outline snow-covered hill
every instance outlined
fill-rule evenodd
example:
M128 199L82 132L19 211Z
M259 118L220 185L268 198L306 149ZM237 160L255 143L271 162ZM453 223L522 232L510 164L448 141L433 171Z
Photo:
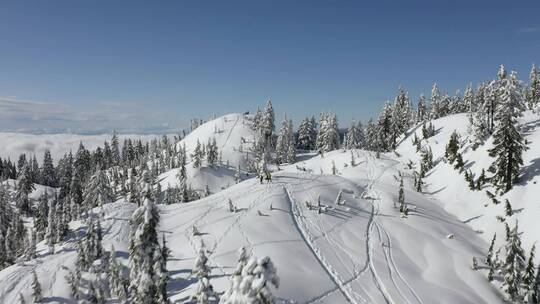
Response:
M208 186L213 194L236 183L235 176L238 166L242 167L242 172L244 172L250 155L249 153L255 138L255 133L251 126L251 115L235 114L229 114L204 123L194 130L183 139L177 143L177 149L181 149L184 145L188 156L186 169L189 182L193 188L202 191ZM210 168L203 161L203 166L199 168L194 168L189 156L194 152L198 140L201 144L206 144L215 137L219 153L221 156L221 164L215 168ZM158 179L163 189L165 189L169 186L176 186L179 182L177 175L179 169L174 169L160 175Z
M459 151L462 154L466 169L474 173L477 179L483 169L490 175L487 171L493 160L488 154L488 149L492 147L492 138L488 139L486 143L474 150L469 140L471 136L468 130L468 119L466 114L457 114L434 120L433 124L437 134L422 142L423 147L431 147L435 164L434 168L429 172L425 180L427 185L426 192L437 199L445 210L453 214L476 230L483 232L482 236L485 240L489 240L497 233L499 246L504 240L505 231L504 224L497 220L496 216L503 216L505 212L504 200L508 198L515 212L507 221L511 227L518 220L522 236L523 246L528 251L532 245L540 240L540 222L538 218L540 207L538 200L540 193L540 184L536 183L540 180L540 119L538 115L527 110L520 121L529 149L523 153L524 164L521 181L511 190L498 199L502 202L496 206L486 194L486 190L496 191L487 186L480 191L470 191L464 175L443 160L446 146L454 129L461 137L461 147ZM397 150L400 160L405 163L411 160L418 165L420 156L412 142L414 132L400 144ZM420 127L414 131L419 138L423 138Z
M229 276L235 270L238 248L246 246L249 252L257 256L269 255L277 268L282 283L275 293L280 302L311 303L501 303L498 291L488 283L483 273L470 269L470 262L473 256L483 256L487 246L472 229L444 211L434 200L410 190L410 177L406 177L405 198L412 208L408 218L403 218L393 205L397 198L396 176L403 165L387 156L378 161L371 152L354 151L356 167L350 166L351 151L336 151L312 158L295 165L289 166L274 174L271 182L262 184L254 179L244 181L209 197L189 203L160 206L161 220L159 231L163 232L172 251L168 266L172 278L168 289L173 300L184 300L194 292L196 280L190 276L202 240L206 246L212 271L210 278L216 291L223 291L229 284ZM64 277L73 266L76 254L73 241L68 241L54 254L48 254L44 245L40 243L38 259L19 265L14 265L0 272L0 302L13 304L20 291L29 299L32 268L37 270L47 302L70 303L69 290ZM128 221L134 209L133 205L120 201L105 206L104 245L107 249L113 243L123 264L127 262ZM320 198L322 213L310 209L306 202L315 206ZM238 209L234 214L227 209L229 198ZM72 230L82 233L78 221L71 224ZM344 205L334 204L340 191ZM338 175L330 174L333 162L338 170ZM198 236L192 233L194 227L199 231ZM312 174L301 168L312 169Z

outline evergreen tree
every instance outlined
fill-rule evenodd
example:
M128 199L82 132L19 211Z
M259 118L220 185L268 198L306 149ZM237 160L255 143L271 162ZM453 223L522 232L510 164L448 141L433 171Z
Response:
M242 268L240 274L234 273L231 279L231 284L229 288L222 296L219 303L224 304L237 304L260 303L274 303L274 298L272 294L271 285L278 289L280 281L273 263L269 257L265 257L258 259L256 257L252 257Z
M518 225L516 221L514 228L507 233L507 241L505 246L506 258L502 266L504 275L503 287L507 295L508 299L514 302L520 301L522 296L521 285L523 281L523 276L525 269L525 255L522 247L521 246L521 242L518 231Z
M166 244L165 236L163 233L162 238L162 244L159 250L159 254L156 260L155 265L155 272L158 280L157 285L157 302L161 304L165 304L169 303L169 299L167 293L167 285L170 279L167 268L167 261L170 255L170 251Z
M41 171L41 182L43 185L50 186L56 186L56 181L55 170L52 159L51 154L49 150L45 150L44 155L43 161L43 165Z
M195 168L199 168L201 165L201 163L203 155L202 147L200 142L197 138L196 148L195 146L194 152L191 155L192 160L194 169Z
M17 182L16 202L19 209L24 212L30 212L30 206L28 197L29 193L35 189L32 179L30 169L26 163L22 168L18 177Z
M496 235L495 233L491 241L486 258L486 264L491 267L493 267L494 264L493 259L493 255L494 247L496 239Z
M208 259L206 256L204 246L202 246L199 250L197 259L195 261L195 265L191 275L196 277L198 281L195 294L192 296L192 300L194 300L200 304L205 304L210 303L210 299L216 297L215 293L212 286L209 281L209 276L211 269L207 266Z
M355 124L353 120L346 134L346 141L345 139L347 149L359 149L363 147L363 140L364 142L363 133L361 123Z
M442 117L442 109L441 102L442 100L440 92L438 87L436 83L434 83L432 87L430 102L430 119L436 119Z
M501 100L495 117L497 124L494 136L493 146L489 151L489 155L496 158L494 162L490 167L490 171L495 174L491 179L494 185L500 190L506 192L512 188L513 183L517 180L520 167L523 163L522 157L522 153L526 148L523 138L518 130L517 121L524 109L524 105L520 85L514 72L512 72L510 76L506 78L501 87Z
M212 167L216 166L218 161L218 149L217 145L216 140L215 138L214 138L208 140L207 149L207 161L209 166Z
M41 286L36 273L34 269L32 272L33 279L32 282L32 287L33 291L32 293L33 303L41 303L42 299L43 301Z
M90 209L100 205L103 205L114 201L114 198L112 190L110 187L110 182L104 170L98 170L91 177L89 181L85 186L83 195L85 208Z
M419 97L418 101L416 117L416 121L417 123L421 123L428 119L427 106L426 108L425 98L423 94L422 93Z
M450 139L447 145L446 146L445 153L445 157L449 162L451 164L455 161L458 153L459 147L459 137L455 130L451 135Z
M156 230L159 220L159 216L158 211L153 202L147 197L144 202L133 214L130 223L129 261L130 273L130 284L129 289L130 301L134 303L156 303L157 294L158 292L157 285L158 281L155 276L154 261L158 254L159 245Z
M298 130L298 148L305 150L315 150L316 134L316 128L315 121L314 117L310 118L306 117L301 123Z
M528 105L530 109L536 109L536 108L540 103L540 71L536 68L534 64L533 64L531 69L530 76L530 80L529 87L527 93L527 99Z

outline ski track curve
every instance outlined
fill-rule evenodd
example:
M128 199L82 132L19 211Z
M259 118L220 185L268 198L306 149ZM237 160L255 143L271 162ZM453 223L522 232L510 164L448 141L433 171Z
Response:
M287 196L290 205L293 222L308 247L318 261L329 277L338 287L348 302L354 304L358 303L343 284L342 280L340 279L338 274L333 270L331 266L326 260L319 250L315 245L312 240L312 236L308 233L304 223L301 219L303 217L300 212L293 197L291 192L287 185L282 185L283 189Z

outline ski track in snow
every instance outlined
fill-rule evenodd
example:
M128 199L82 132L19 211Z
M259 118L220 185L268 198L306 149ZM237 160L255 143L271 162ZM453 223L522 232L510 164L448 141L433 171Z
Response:
M303 217L297 206L297 202L292 195L292 193L287 185L282 185L283 189L287 196L291 209L293 222L306 244L312 252L315 257L333 282L337 285L348 302L353 303L353 304L358 303L354 297L350 293L344 285L338 274L334 271L331 265L327 262L325 258L322 254L319 248L317 248L312 239L314 238L309 234L306 226L302 219ZM367 303L364 298L362 303Z
M423 304L423 302L415 291L400 272L394 260L391 248L392 247L390 235L388 233L385 229L382 223L378 221L379 205L382 200L380 194L375 198L371 197L372 205L373 203L372 210L373 217L368 230L370 234L374 224L377 229L378 235L380 241L381 247L388 269L390 280L397 292L404 301L408 303L412 303L404 294L393 275L395 273L399 279L407 288L410 294L412 294L417 302ZM374 184L383 176L387 169L394 166L396 163L391 166L385 167L379 175L375 179L375 169L373 165L369 165L368 172L368 176L371 181L369 185L369 190L373 191ZM387 301L391 300L390 295L386 289L386 287L381 284L376 284L381 287L380 291L388 295L384 297ZM378 282L383 282L376 273L375 267L370 258L370 267ZM370 161L366 158L366 166L367 168L369 163L373 163L373 155L367 151ZM383 232L387 241L386 247L381 232ZM371 243L368 247L368 251L372 251L372 246Z
M230 129L226 139L225 140L221 148L222 151L228 142L233 131L237 125L238 122L240 118L240 116L237 116L235 122L231 128Z

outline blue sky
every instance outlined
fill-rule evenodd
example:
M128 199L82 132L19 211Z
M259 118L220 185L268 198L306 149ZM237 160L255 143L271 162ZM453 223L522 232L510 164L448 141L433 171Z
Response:
M206 117L227 112L252 110L271 98L280 120L285 111L296 120L307 114L316 114L324 110L336 111L342 125L348 125L352 118L364 120L375 115L383 102L393 97L399 84L403 85L414 99L422 92L429 94L432 82L437 82L443 90L452 93L465 87L468 82L476 83L495 76L499 63L517 71L521 79L527 79L532 62L540 63L540 2L536 1L492 1L379 1L372 3L353 1L52 1L3 1L0 6L0 128L5 130L99 132L113 129L138 132L159 132L184 126L190 117Z

